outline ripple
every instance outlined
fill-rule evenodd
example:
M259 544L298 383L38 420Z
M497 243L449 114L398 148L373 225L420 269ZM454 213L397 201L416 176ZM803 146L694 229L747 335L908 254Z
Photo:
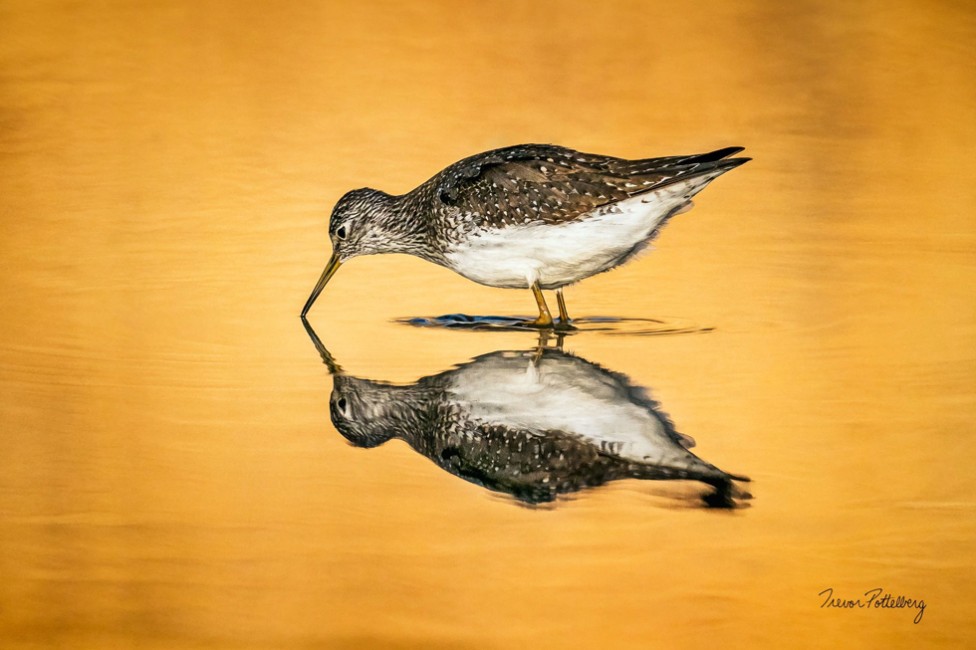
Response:
M652 336L712 332L714 328L700 325L689 320L677 318L630 318L595 316L576 318L571 321L576 329L557 333L570 335L585 332L595 332L608 335ZM447 314L435 317L414 317L397 319L396 322L418 327L486 331L540 331L532 323L533 319L528 317L454 314Z

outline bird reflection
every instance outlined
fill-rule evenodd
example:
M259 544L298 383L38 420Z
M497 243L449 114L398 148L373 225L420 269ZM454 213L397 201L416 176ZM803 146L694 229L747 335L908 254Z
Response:
M708 507L734 507L736 497L749 497L732 483L750 479L720 470L689 451L695 442L678 431L642 387L631 384L627 377L561 350L561 337L553 348L543 336L537 349L522 351L498 351L480 356L449 370L402 385L350 376L341 369L307 322L302 321L334 379L329 413L337 430L356 447L372 448L396 437L449 473L491 490L509 495L522 503L535 505L551 502L564 495L619 479L690 480L705 483L712 488L700 497Z

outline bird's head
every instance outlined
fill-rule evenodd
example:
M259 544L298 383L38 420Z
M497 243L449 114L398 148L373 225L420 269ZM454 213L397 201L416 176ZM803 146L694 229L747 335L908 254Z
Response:
M335 427L349 442L358 447L369 448L378 446L394 436L396 418L395 413L395 399L390 393L394 390L392 386L344 375L335 375L334 386L330 402L330 415Z
M394 228L397 221L393 208L393 197L383 192L368 187L348 192L338 201L331 215L329 230L333 253L302 311L303 318L320 293L342 263L356 256L392 252L396 252L396 235Z
M371 188L363 188L348 192L338 201L332 212L329 228L329 234L333 248L333 256L341 263L357 256L390 252L390 241L393 236L394 216L391 209L392 196Z

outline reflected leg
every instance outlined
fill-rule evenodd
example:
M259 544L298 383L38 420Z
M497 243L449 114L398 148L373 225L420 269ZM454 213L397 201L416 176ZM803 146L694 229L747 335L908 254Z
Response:
M548 348L562 351L566 333L556 330L540 329L536 349L541 357L541 351ZM550 347L550 341L553 336L555 336L555 344Z
M530 357L533 366L537 366L541 360L545 350L548 345L548 342L553 332L547 329L540 329L538 342L533 352Z

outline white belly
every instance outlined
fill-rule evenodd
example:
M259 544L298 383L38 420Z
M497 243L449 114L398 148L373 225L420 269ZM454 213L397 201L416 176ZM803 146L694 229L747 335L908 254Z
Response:
M449 250L446 255L448 266L468 279L490 286L509 288L526 288L538 281L541 287L547 289L558 288L615 267L643 249L658 227L669 216L690 205L688 198L677 192L643 194L599 209L587 216L565 224L511 226L496 230L477 233L467 241Z
M560 431L575 436L609 454L636 462L655 462L668 465L683 466L700 462L675 440L685 438L671 429L664 419L641 403L647 397L631 395L635 389L622 386L611 376L580 360L570 357L545 358L537 364L524 355L490 357L458 370L448 390L453 400L462 405L473 420L539 432Z

